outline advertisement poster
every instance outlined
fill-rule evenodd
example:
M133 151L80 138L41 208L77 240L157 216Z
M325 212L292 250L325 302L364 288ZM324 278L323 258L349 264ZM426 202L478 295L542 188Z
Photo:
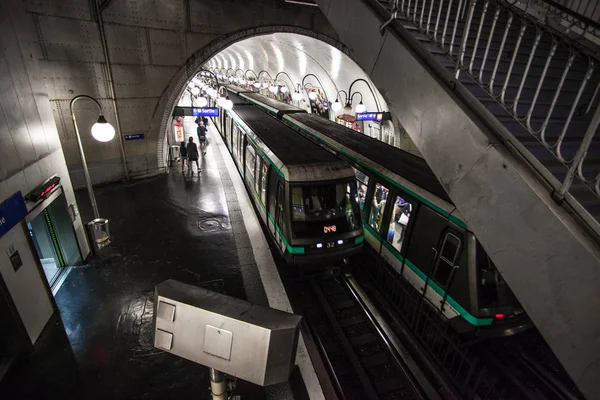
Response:
M309 95L309 99L311 112L319 115L325 118L329 118L329 110L328 106L329 106L328 102L323 90L320 88L306 88L307 92ZM310 98L310 93L314 91L317 95L316 99L314 100Z
M179 143L185 140L184 136L184 132L183 125L181 124L176 124L174 125L175 141L177 143Z

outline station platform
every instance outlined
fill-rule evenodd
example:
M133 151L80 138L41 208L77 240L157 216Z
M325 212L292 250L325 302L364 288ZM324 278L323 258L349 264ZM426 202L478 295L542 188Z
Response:
M59 310L45 329L32 355L16 361L0 384L0 396L3 400L32 398L93 399L210 399L208 368L153 348L153 309L155 285L168 279L174 279L267 306L291 312L291 307L266 240L242 181L225 146L212 125L209 129L207 154L200 158L201 174L181 173L181 164L174 163L169 174L143 181L105 186L95 190L101 216L109 219L113 243L104 256L72 269L54 297ZM295 369L289 382L264 388L239 380L236 392L243 399L324 399L323 393L301 336L299 342ZM85 221L93 218L86 192L77 193L81 215ZM183 126L196 140L194 120L187 118Z

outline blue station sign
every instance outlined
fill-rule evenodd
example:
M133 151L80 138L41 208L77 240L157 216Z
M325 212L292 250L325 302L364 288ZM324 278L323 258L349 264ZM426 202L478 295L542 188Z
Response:
M356 120L359 121L381 121L383 116L382 117L382 113L366 112L362 113L357 113L356 116Z
M143 134L128 134L130 135L125 135L124 138L127 141L133 140L137 140L144 139L145 135Z
M0 238L21 221L27 214L27 209L21 192L19 192L0 204Z
M200 107L202 108L193 107L192 110L192 116L197 116L204 117L202 116L218 117L219 115L219 109L215 107Z

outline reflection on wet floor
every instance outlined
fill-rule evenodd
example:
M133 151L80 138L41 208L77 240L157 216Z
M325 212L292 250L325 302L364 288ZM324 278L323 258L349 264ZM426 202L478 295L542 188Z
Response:
M39 398L86 399L122 399L209 398L207 368L154 349L152 342L153 286L169 278L207 288L241 298L246 298L236 240L246 232L233 229L228 204L231 192L225 193L222 182L229 178L220 160L209 146L202 162L203 170L200 176L189 177L181 174L179 166L172 169L170 174L144 181L109 186L95 190L101 215L109 218L113 245L113 256L73 269L56 296L61 318L56 316L45 330L34 355L18 361L0 384L0 396L3 400ZM81 191L76 194L84 222L90 220L92 215L87 196ZM249 398L262 398L262 389L245 384Z

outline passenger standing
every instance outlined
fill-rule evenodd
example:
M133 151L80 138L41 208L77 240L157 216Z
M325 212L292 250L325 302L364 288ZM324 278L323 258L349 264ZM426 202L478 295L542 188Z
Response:
M198 174L201 172L201 168L199 166L198 159L199 155L197 145L193 142L193 138L191 136L187 145L188 167L189 172L193 175L193 167L192 162L195 161L197 166Z
M206 139L207 130L206 126L202 123L198 124L197 132L200 143L201 150L203 155L206 154L206 150L207 138Z
M187 159L187 150L185 141L182 141L180 145L180 153L182 169L182 173L184 173L185 163ZM189 160L188 162L188 169L189 167Z

